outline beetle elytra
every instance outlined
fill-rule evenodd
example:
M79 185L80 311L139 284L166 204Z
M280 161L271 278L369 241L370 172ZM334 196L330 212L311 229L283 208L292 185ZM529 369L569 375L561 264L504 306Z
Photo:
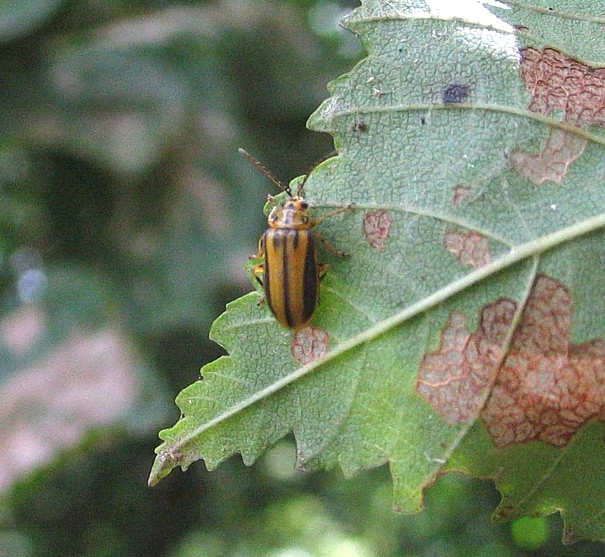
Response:
M317 232L312 229L325 219L349 209L351 206L341 207L313 219L309 209L309 204L304 198L304 187L310 173L306 175L299 187L296 195L255 158L241 148L239 152L263 172L273 183L288 194L289 199L279 204L272 195L268 195L268 201L273 206L268 218L268 228L260 239L257 257L263 261L252 269L256 279L263 287L267 303L278 322L286 328L299 329L307 325L313 316L319 300L319 282L327 270L327 266L317 262L317 240L321 241L330 252L342 257L346 254L336 250Z

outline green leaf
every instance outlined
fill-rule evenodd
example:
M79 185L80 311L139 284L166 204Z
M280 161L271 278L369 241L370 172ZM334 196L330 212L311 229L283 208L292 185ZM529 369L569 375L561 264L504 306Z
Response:
M388 462L393 475L395 507L411 512L422 507L422 490L446 469L494 478L505 496L498 517L562 511L567 537L605 538L603 491L601 424L588 424L605 416L605 322L602 318L605 208L602 119L603 74L578 61L576 53L532 43L517 9L495 13L475 3L367 0L346 19L345 25L360 37L369 55L348 74L330 84L330 96L310 119L309 127L332 134L339 154L316 169L307 182L306 194L317 212L352 202L353 209L319 225L323 237L352 256L345 260L321 255L332 266L321 287L321 303L310 328L294 333L279 326L255 293L234 301L214 324L210 336L230 354L202 368L203 379L187 387L176 400L184 415L173 428L164 431L149 483L154 484L177 465L184 469L202 457L210 470L236 452L250 465L272 444L292 430L297 441L299 468L340 467L348 477L361 469ZM576 3L567 1L565 14L550 12L553 19L569 17ZM327 356L313 360L328 345Z

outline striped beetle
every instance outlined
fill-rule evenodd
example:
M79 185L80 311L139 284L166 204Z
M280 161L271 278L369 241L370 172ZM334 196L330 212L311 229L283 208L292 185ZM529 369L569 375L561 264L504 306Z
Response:
M268 195L268 202L273 206L268 218L268 228L259 240L258 253L255 257L264 261L254 267L252 271L256 279L264 287L265 299L278 322L286 328L301 329L309 323L315 311L319 298L319 281L326 274L328 266L317 262L317 248L316 239L320 240L330 252L341 257L347 255L334 249L321 234L312 229L325 219L349 209L350 206L342 207L316 218L311 217L308 203L304 198L304 187L310 173L306 175L300 185L296 196L261 163L240 147L239 152L263 172L273 183L288 194L289 198L283 204L279 204L272 195Z

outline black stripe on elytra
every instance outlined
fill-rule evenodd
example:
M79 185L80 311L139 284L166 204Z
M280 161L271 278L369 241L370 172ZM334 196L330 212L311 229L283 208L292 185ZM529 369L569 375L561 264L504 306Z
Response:
M265 259L264 266L264 277L265 299L271 310L275 315L275 313L271 300L270 271L268 251L268 245L270 246L272 244L273 240L270 233L266 232L264 238Z
M316 262L314 237L312 232L307 233L307 248L305 256L304 266L303 289L303 307L304 321L308 321L312 316L316 306L318 281Z
M295 248L298 241L298 233L295 231L284 231L284 253L283 276L283 285L282 283L284 298L284 307L285 319L289 327L293 327L294 326L290 303L291 294L289 285L290 275L289 257L288 256L289 252L293 251L288 244L291 237Z

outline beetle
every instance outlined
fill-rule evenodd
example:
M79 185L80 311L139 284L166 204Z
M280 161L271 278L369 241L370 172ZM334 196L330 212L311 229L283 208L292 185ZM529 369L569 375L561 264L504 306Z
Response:
M256 259L262 259L262 263L256 265L252 270L254 276L264 289L265 300L276 319L284 327L297 330L303 328L310 322L319 301L319 281L326 274L328 266L317 261L317 240L319 239L331 253L343 257L347 254L335 250L320 233L312 229L322 221L341 212L348 210L351 206L341 207L313 219L309 209L309 204L304 198L304 187L310 173L306 175L298 188L297 195L293 195L291 189L279 180L260 162L240 147L239 152L258 168L276 185L288 194L289 198L281 204L272 196L268 195L268 201L272 208L268 217L268 228L260 239Z

